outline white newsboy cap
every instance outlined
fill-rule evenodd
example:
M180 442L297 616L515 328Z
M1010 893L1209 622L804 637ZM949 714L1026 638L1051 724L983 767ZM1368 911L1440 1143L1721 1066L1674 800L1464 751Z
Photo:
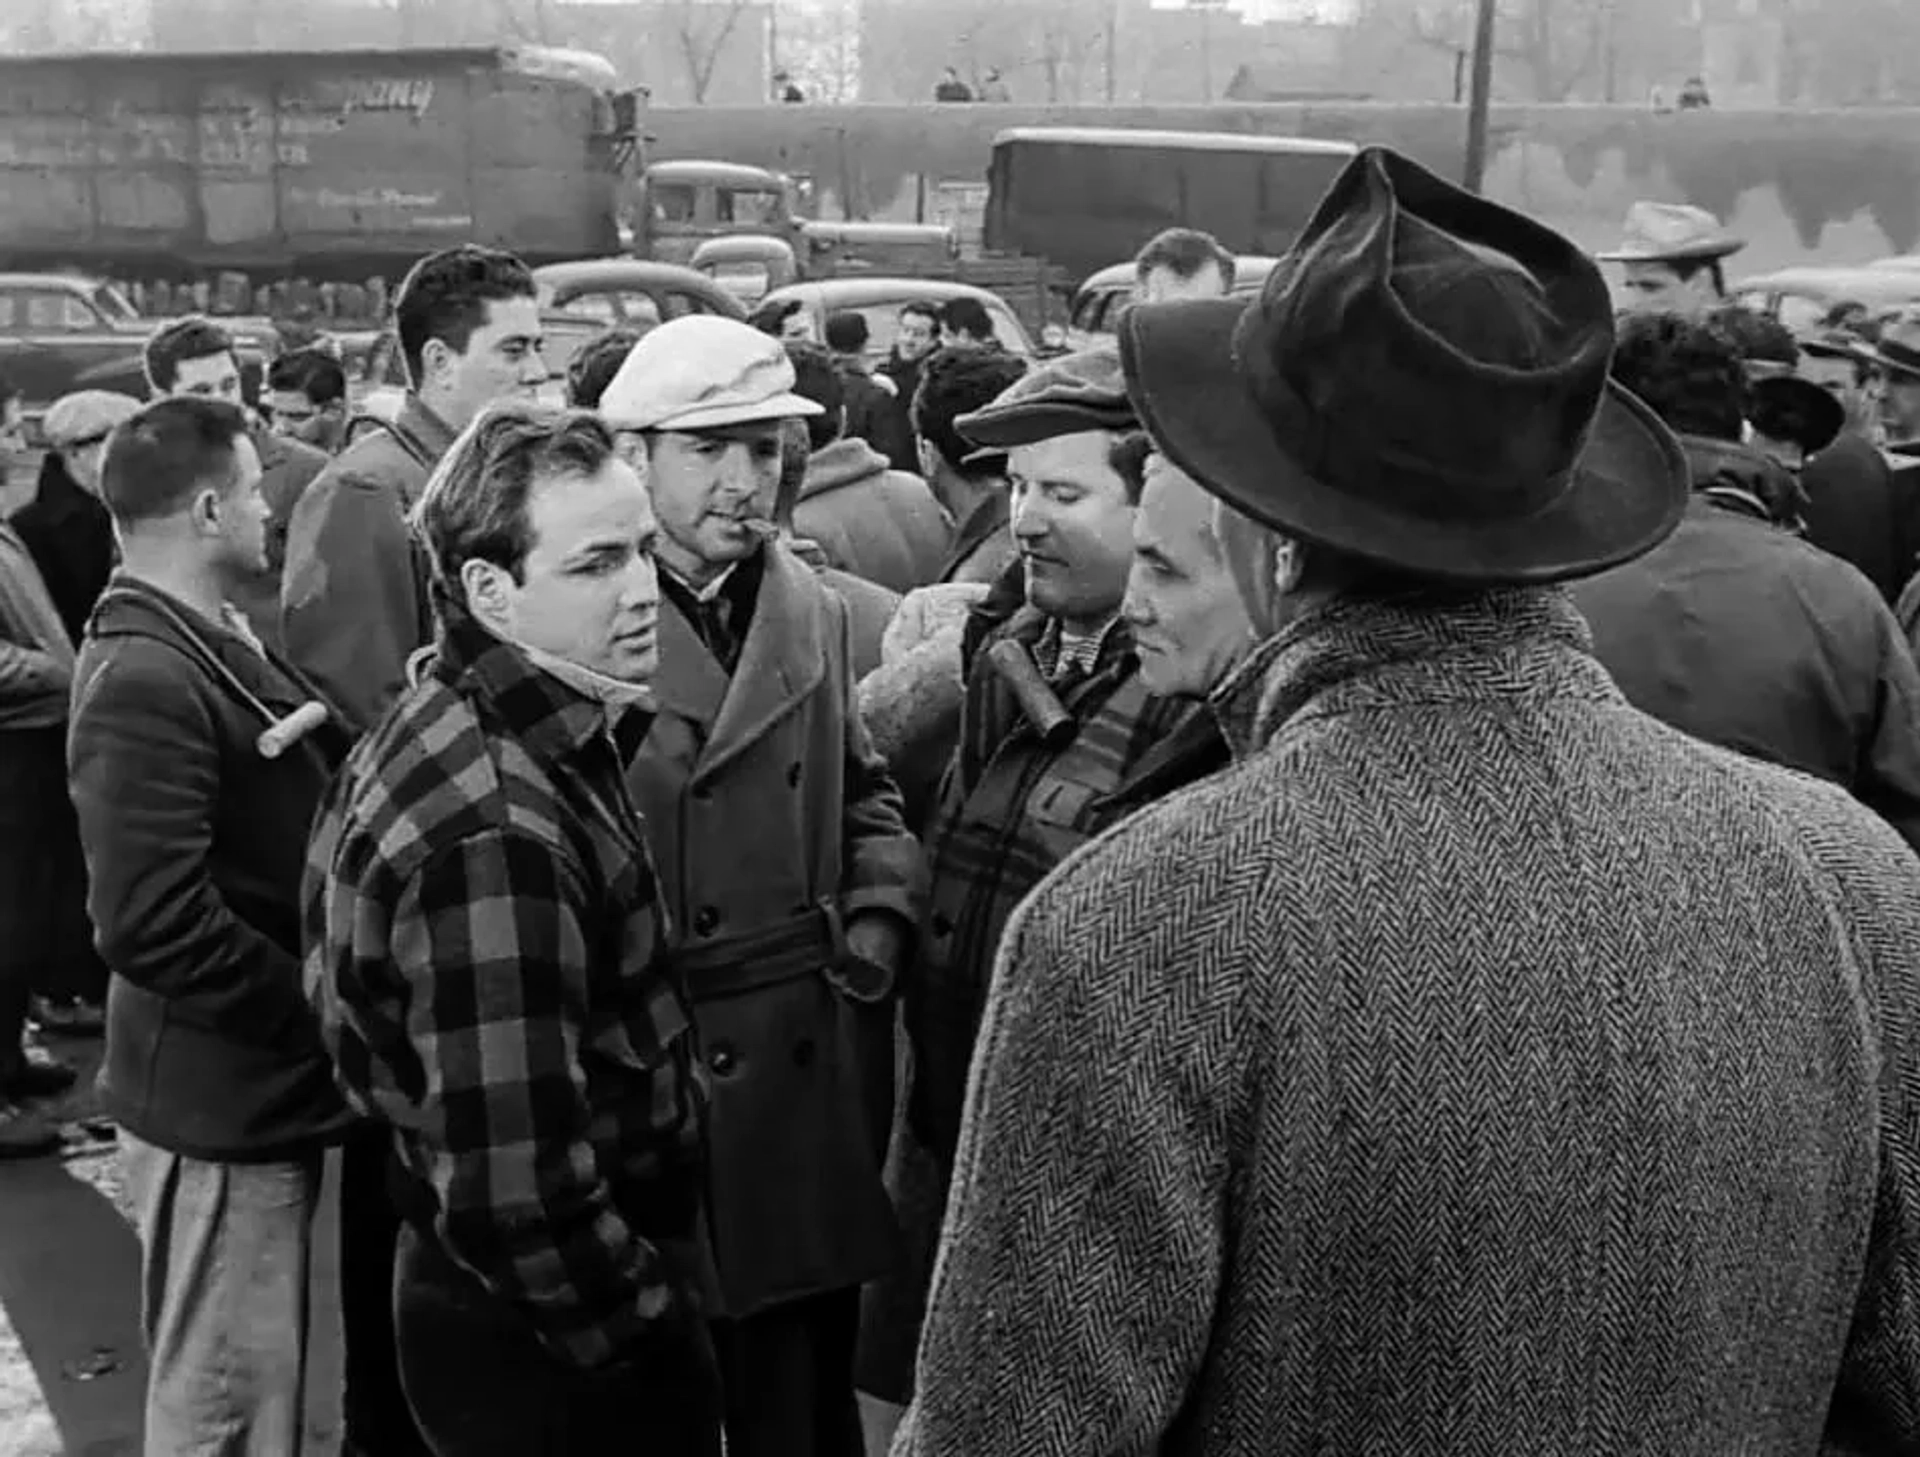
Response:
M653 328L634 345L601 398L599 412L608 425L616 429L694 431L741 423L820 415L823 407L794 392L796 374L781 342L745 323L713 315L686 315Z

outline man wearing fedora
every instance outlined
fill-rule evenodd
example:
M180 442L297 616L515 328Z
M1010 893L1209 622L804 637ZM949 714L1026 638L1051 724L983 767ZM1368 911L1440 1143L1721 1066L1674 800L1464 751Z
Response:
M904 825L898 793L854 708L851 617L843 599L779 539L775 518L786 424L819 414L820 406L795 391L795 370L781 342L741 322L694 315L665 323L637 342L600 399L600 412L647 467L662 591L655 717L627 775L648 830L670 923L669 957L691 1000L711 1088L707 1225L718 1276L715 1328L731 1457L846 1457L861 1445L853 1369L861 1284L891 1268L898 1237L881 1170L892 1115L896 986L920 913L921 852Z
M1593 634L1593 650L1633 706L1702 740L1823 778L1848 790L1920 849L1920 673L1891 609L1863 573L1797 535L1804 496L1790 471L1742 437L1780 391L1794 385L1833 411L1821 428L1837 428L1840 406L1817 387L1785 376L1751 381L1731 339L1718 327L1672 315L1630 317L1620 327L1612 375L1678 434L1694 489L1683 521L1665 541L1638 558L1581 581L1572 593Z
M1838 789L1701 744L1630 708L1597 662L1563 582L1636 557L1671 532L1687 505L1686 461L1669 431L1607 377L1614 323L1599 270L1566 239L1375 147L1356 156L1252 305L1199 300L1135 306L1120 327L1135 399L1161 453L1251 521L1222 514L1224 548L1263 641L1221 702L1236 766L1125 821L1039 886L1009 922L994 971L911 1411L895 1457L994 1452L1254 1454L1742 1452L1901 1451L1920 1441L1920 1146L1920 865L1887 827Z
M1624 288L1629 312L1675 312L1697 315L1719 306L1727 296L1723 260L1745 247L1744 240L1729 235L1714 215L1695 206L1640 200L1628 210L1622 242L1616 249L1598 254L1599 261L1624 264Z

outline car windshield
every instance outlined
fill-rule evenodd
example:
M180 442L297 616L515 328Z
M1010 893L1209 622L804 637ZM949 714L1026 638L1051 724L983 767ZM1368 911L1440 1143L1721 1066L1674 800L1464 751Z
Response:
M110 322L138 322L140 317L132 305L117 288L109 284L102 284L92 291L91 300L96 310Z
M900 311L907 300L880 302L862 305L854 310L866 318L869 334L867 357L877 360L886 357L891 351L898 333ZM995 298L985 304L993 325L996 338L1004 349L1024 357L1031 354L1031 345L1018 321L1004 303ZM936 299L931 301L936 308L941 301Z
M717 198L717 216L719 221L740 224L764 225L778 222L785 211L783 194L777 191L757 190L721 190Z

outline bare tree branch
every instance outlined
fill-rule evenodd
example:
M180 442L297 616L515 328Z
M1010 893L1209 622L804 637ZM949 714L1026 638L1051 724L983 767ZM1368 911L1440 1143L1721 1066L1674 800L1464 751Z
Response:
M719 59L745 8L746 0L678 0L676 34L688 72L694 104L704 105ZM707 38L701 39L695 15L709 16L720 11L717 27Z

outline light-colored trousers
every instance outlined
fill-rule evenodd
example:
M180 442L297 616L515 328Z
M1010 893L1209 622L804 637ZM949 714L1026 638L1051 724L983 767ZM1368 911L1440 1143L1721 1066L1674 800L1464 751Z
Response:
M121 1167L134 1207L143 1265L143 1327L150 1363L145 1414L145 1457L300 1457L309 1317L309 1278L312 1224L321 1189L322 1155L295 1162L213 1163L173 1154L121 1131Z

